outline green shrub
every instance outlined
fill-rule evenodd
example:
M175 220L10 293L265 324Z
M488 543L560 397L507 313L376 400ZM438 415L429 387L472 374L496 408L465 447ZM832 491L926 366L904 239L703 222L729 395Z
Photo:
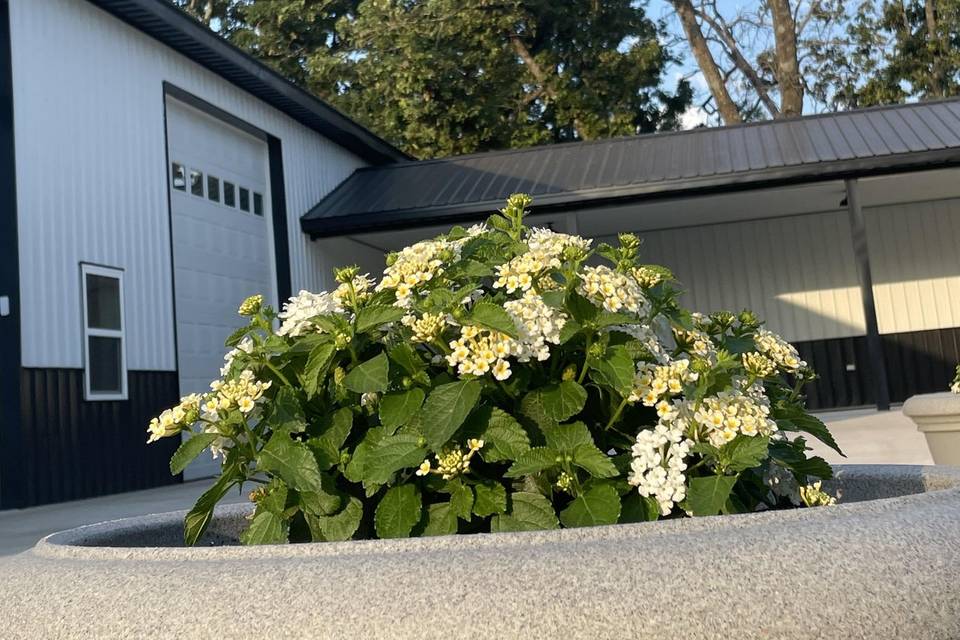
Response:
M692 314L679 307L677 284L667 269L640 263L638 238L624 233L615 247L522 224L530 197L517 194L487 223L416 244L390 256L379 284L353 267L337 271L338 288L331 293L300 292L277 314L255 296L239 307L249 323L229 338L225 367L207 394L189 396L150 423L150 441L192 430L170 463L175 474L207 448L222 459L222 473L185 519L185 541L193 545L210 521L215 504L233 487L254 482L255 513L241 541L249 544L576 527L833 502L812 480L831 477L831 468L820 458L807 456L802 430L837 448L824 425L804 410L800 387L813 376L792 346L762 328L752 312Z

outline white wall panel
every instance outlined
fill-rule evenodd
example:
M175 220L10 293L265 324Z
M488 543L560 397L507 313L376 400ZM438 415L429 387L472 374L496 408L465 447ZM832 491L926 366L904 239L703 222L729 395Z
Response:
M10 0L14 85L24 367L81 367L79 262L90 261L125 268L128 358L130 369L171 370L175 367L163 113L163 81L167 81L282 139L293 289L326 286L331 260L323 255L323 245L311 242L299 229L299 217L363 162L357 157L163 45L82 0Z
M774 331L793 341L798 341L864 335L864 322L849 226L845 212L812 215L644 232L640 234L644 242L641 251L645 262L662 264L672 269L687 290L683 302L692 309L704 312L750 308Z
M897 205L868 209L865 213L879 329L881 333L890 333L960 327L960 199L950 199Z

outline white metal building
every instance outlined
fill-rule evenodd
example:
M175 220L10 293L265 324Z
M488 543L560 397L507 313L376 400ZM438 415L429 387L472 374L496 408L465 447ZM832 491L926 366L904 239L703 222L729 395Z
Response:
M687 287L688 304L699 310L754 308L774 329L795 342L824 377L809 389L812 405L823 408L897 402L912 393L944 387L960 352L960 165L960 102L950 101L731 127L416 162L202 27L164 0L0 0L0 139L0 481L0 509L173 483L166 465L175 443L144 444L146 422L182 394L206 388L221 364L224 338L237 323L236 306L247 294L264 293L275 305L299 289L325 290L334 266L356 262L375 273L385 253L458 222L481 220L517 190L534 194L538 222L601 239L625 230L640 232L647 257L672 268ZM188 476L214 472L210 464L191 467Z

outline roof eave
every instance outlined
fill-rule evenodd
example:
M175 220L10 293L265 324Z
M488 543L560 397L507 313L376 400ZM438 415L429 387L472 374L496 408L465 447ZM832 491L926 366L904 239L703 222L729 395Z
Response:
M621 205L638 200L690 197L743 190L749 190L815 182L881 175L955 166L960 166L960 147L927 151L903 153L894 155L801 165L638 185L613 186L577 192L535 196L535 213L551 213L586 207L595 208ZM489 215L502 206L501 201L483 201L413 210L397 210L368 214L320 215L321 204L301 217L301 229L313 239L378 231L475 221Z
M297 86L269 67L220 37L170 3L159 0L87 0L93 4L217 74L372 164L385 164L412 158L321 100Z

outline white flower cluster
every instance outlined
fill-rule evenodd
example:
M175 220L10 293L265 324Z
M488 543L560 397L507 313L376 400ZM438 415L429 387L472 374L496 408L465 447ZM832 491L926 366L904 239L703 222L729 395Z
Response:
M950 388L952 392L956 394L960 394L960 366L958 366L956 372L956 376Z
M409 307L412 294L422 285L443 273L445 261L457 261L463 242L439 239L419 242L403 249L395 255L394 263L384 270L384 276L376 288L377 291L388 289L395 290L397 299L396 306Z
M647 266L641 266L633 269L632 274L634 278L642 288L652 288L661 282L664 278L663 272Z
M315 294L305 290L301 290L298 295L291 297L278 316L282 323L276 334L282 336L296 337L319 329L310 320L316 316L343 312L343 308L332 295L327 292Z
M664 413L671 411L670 406L663 398L680 394L684 384L697 381L699 375L695 372L691 371L689 367L690 363L689 359L678 359L663 365L656 365L649 363L640 363L634 382L634 388L627 399L629 403L641 402L646 406L657 406L658 412L662 417Z
M601 306L609 312L618 312L622 310L626 310L636 314L645 314L648 307L646 300L638 283L633 279L606 266L586 266L580 275L581 281L578 288L580 293L592 302Z
M418 319L414 314L408 314L401 319L402 324L410 328L413 332L414 341L424 343L429 343L439 337L444 328L446 323L444 314L425 313Z
M583 252L588 251L593 241L579 236L555 232L548 228L531 228L526 237L527 245L531 252L537 253L555 258L561 258L567 247L573 247Z
M769 417L770 411L769 402L765 396L760 397L746 394L738 390L729 390L703 399L695 408L693 414L694 423L705 430L706 438L715 446L720 446L732 440L740 433L746 436L771 435L777 431L777 424Z
M685 346L686 352L690 355L705 359L711 362L715 362L716 349L709 335L702 331L695 329L690 330L674 329L674 335L677 342Z
M245 336L237 345L237 346L226 353L224 357L224 364L219 371L222 378L227 376L235 358L242 353L247 354L252 353L254 345L252 340L249 336Z
M255 416L254 411L263 400L263 394L273 383L258 381L251 370L244 370L236 379L227 381L219 380L213 381L210 385L212 392L205 395L201 401L200 408L202 417L207 423L204 429L204 433L211 433L219 435L209 446L213 459L221 456L230 442L228 435L232 435L235 440L242 442L246 439L244 434L225 433L218 423L226 412L236 407L244 416Z
M655 428L640 430L632 449L631 471L628 477L628 482L637 487L641 496L655 498L659 505L661 514L665 516L670 514L675 504L681 502L686 496L686 479L685 472L687 468L686 459L694 442L684 436L683 421L671 419L660 421Z
M567 321L567 316L562 312L547 305L539 295L532 291L527 291L522 298L506 302L503 307L513 319L518 331L519 338L516 345L511 351L511 355L515 356L519 362L527 362L534 358L539 361L546 361L550 357L549 344L560 344L560 333Z
M471 325L461 326L461 337L448 343L452 352L446 358L449 365L457 367L459 375L483 375L490 371L497 380L506 380L512 374L507 358L519 352L519 343L505 334Z
M201 397L196 394L191 394L182 398L177 406L165 410L157 417L151 419L148 428L148 443L152 443L164 437L172 436L190 427L198 419Z
M350 303L350 288L352 284L357 303L361 303L368 299L372 294L372 288L376 282L369 277L369 273L355 276L350 284L344 283L339 285L331 295L337 305L342 308L348 307Z
M754 335L754 342L758 351L772 360L783 370L789 372L795 372L806 367L807 363L801 360L795 347L776 334L761 328Z
M459 446L455 445L444 449L436 455L437 467L433 469L429 460L424 460L415 473L418 477L433 474L440 475L443 480L449 480L469 471L471 460L484 445L484 439L468 439L467 444L468 451L465 455Z

